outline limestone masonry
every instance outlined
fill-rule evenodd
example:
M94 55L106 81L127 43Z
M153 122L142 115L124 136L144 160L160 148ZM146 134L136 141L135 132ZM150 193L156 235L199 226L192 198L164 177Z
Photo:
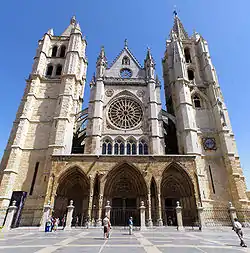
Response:
M66 214L70 199L75 205L73 217L78 217L80 224L90 220L93 225L100 225L106 203L110 200L112 225L125 225L129 216L133 216L135 224L140 224L139 206L142 200L145 204L147 226L176 224L175 202L180 201L184 226L192 224L196 221L198 205L211 210L227 207L230 200L236 209L248 208L250 202L247 196L245 182L228 114L209 52L207 42L200 34L195 33L190 37L185 30L178 16L174 16L174 24L162 58L164 86L167 111L162 109L160 94L161 85L155 72L155 63L149 48L142 66L130 50L126 40L123 48L112 64L108 64L104 47L101 48L96 64L96 71L90 83L90 96L88 108L82 108L88 62L86 55L87 42L75 17L71 19L70 24L60 36L56 36L51 28L39 41L32 70L27 81L26 86L0 167L0 226L3 224L10 201L16 200L17 209L12 226L33 225L41 225L44 206L49 203L52 207L53 215L61 218Z

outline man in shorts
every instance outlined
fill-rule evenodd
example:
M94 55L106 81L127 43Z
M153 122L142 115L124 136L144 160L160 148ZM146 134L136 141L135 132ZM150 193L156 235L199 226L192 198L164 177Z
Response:
M104 230L104 239L108 239L109 237L109 232L111 225L110 221L107 215L106 214L103 220Z
M240 240L240 246L243 247L247 247L247 246L244 241L243 238L242 226L240 222L239 222L237 218L234 218L233 229L235 231L238 236Z

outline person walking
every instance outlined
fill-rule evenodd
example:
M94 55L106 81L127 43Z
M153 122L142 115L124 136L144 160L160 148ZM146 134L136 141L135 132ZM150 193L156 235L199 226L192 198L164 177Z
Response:
M61 222L62 224L63 229L62 227L63 231L64 230L66 223L66 215L64 215Z
M108 239L109 237L109 233L111 228L111 224L109 219L107 215L106 214L103 220L104 230L104 239Z
M77 216L76 215L75 224L75 229L78 225L79 221L79 217Z
M131 216L128 221L129 231L129 235L132 235L133 227L133 219Z
M242 226L240 222L239 222L237 218L234 218L233 226L232 230L234 230L238 236L240 240L240 246L244 247L248 247L247 246L244 241L243 238Z

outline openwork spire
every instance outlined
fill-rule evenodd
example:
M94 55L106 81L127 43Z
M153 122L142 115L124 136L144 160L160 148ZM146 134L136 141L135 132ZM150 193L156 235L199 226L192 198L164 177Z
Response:
M189 39L188 33L185 31L184 27L179 18L176 11L174 11L174 25L172 29L172 31L176 34L178 38L183 39Z

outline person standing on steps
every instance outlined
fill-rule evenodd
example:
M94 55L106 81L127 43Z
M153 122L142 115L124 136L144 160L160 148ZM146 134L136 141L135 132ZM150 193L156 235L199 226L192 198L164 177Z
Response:
M129 229L129 235L131 235L133 230L133 219L131 216L128 221Z
M238 236L240 240L240 246L244 247L248 247L247 246L244 241L243 238L242 226L240 222L239 222L237 218L234 218L233 226L232 230L234 230Z

